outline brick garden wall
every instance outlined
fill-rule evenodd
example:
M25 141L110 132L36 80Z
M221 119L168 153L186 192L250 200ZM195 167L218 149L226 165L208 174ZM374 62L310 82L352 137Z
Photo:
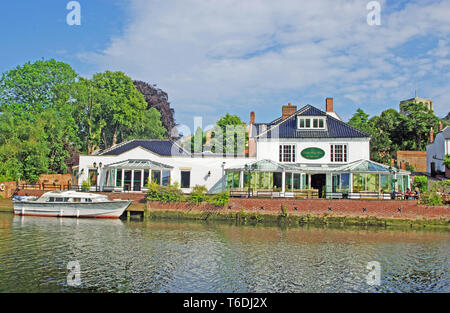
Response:
M13 182L1 182L0 184L3 184L5 187L3 191L0 190L0 194L2 197L3 198L10 198L15 190L16 188L16 182L12 181Z

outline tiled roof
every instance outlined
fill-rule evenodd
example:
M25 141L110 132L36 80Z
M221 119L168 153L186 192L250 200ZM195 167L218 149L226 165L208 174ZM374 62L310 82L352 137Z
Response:
M270 130L263 136L269 138L368 138L370 135L355 128L337 119L310 105L307 105L296 112L289 117L279 123L268 128ZM327 126L325 130L299 130L297 127L297 121L295 116L326 116L326 122ZM257 136L263 134L258 128Z
M98 155L119 155L123 153L133 149L137 147L141 147L154 153L163 156L190 156L190 154L171 140L146 140L136 139L130 141L124 142L116 145L108 149L99 152Z

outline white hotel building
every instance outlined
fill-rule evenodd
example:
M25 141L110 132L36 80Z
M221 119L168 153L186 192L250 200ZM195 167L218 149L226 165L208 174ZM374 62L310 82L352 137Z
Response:
M227 155L214 153L192 154L172 140L133 140L121 143L93 155L80 156L75 175L78 185L87 180L102 191L116 191L143 192L149 177L162 186L177 182L186 194L196 185L205 185L211 194L225 190L240 191L249 190L254 197L260 192L274 191L280 197L291 197L295 191L310 189L317 190L319 197L358 197L358 194L370 192L384 194L387 198L394 187L396 191L405 191L409 186L409 172L395 169L370 161L370 135L345 124L333 110L333 98L326 98L326 112L309 105L299 108L290 104L282 107L282 115L269 123L256 123L254 111L250 116L248 146L245 153L238 155Z

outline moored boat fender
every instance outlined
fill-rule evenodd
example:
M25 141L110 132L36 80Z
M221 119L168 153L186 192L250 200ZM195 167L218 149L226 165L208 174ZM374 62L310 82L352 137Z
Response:
M2 183L0 186L0 191L4 191L5 189L5 185Z

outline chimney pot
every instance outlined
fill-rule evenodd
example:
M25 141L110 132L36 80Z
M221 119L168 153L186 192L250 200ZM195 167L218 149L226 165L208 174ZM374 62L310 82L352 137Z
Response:
M430 134L430 142L431 144L434 140L434 134L433 127L431 127Z
M255 123L255 112L250 112L250 120L249 125L251 125Z

